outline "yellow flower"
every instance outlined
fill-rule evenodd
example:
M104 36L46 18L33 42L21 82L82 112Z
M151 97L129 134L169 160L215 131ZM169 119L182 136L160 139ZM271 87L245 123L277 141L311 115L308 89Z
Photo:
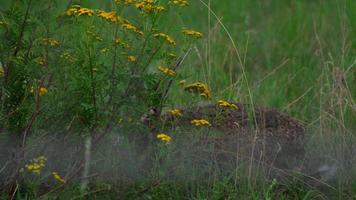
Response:
M118 38L117 37L114 41L115 45L119 45L123 47L123 48L127 48L126 49L130 47L127 43L123 42L122 39Z
M75 15L78 16L85 15L89 16L93 16L94 15L94 11L93 10L88 8L83 8L79 6L81 5L75 5L73 6L66 11L66 15L71 16Z
M78 5L74 5L76 6L73 6L66 11L66 15L68 16L72 16L77 14L79 9L80 9L80 6Z
M160 133L157 135L157 139L158 139L162 141L167 142L167 143L171 141L173 139L171 137L164 133Z
M173 76L177 73L175 71L169 68L160 66L159 65L158 70L165 74L171 76Z
M52 38L42 38L40 41L41 44L45 46L50 46L52 47L59 46L59 42L56 40Z
M109 51L109 48L102 48L100 51L100 52L105 53Z
M182 33L183 33L188 36L196 38L202 38L203 36L203 34L199 32L192 30L190 30L186 28L182 28Z
M178 6L183 7L190 5L188 4L188 0L170 0L170 4L171 3Z
M0 21L0 27L5 27L9 25L8 23L4 21Z
M81 8L77 11L78 15L78 16L85 15L90 16L94 15L94 11L88 8Z
M60 54L60 57L65 59L66 60L70 62L73 62L77 59L68 52L64 52L61 56Z
M34 62L39 65L44 65L45 63L45 59L43 57L39 57L35 59Z
M52 172L52 174L55 180L56 180L61 183L65 183L65 180L57 173L59 172Z
M134 62L138 59L136 57L131 55L132 56L129 56L127 57L129 62Z
M119 21L120 21L120 19L117 15L116 12L112 11L114 12L107 12L100 10L99 9L97 16L101 18L110 22L114 22L115 23Z
M124 119L122 117L118 116L117 121L118 124L121 124L122 123Z
M124 29L132 31L142 36L145 34L141 31L135 26L126 20L121 26L123 27L121 28L125 28Z
M39 91L39 95L42 96L48 93L48 89L44 87L40 87Z
M178 83L179 85L184 86L186 84L186 80L180 80Z
M157 33L153 35L155 36L154 37L158 38L159 37L163 38L167 41L166 42L172 45L176 45L176 43L172 37L164 33Z
M169 58L172 59L176 58L178 56L173 53L168 53Z
M205 84L200 82L195 82L197 83L190 84L184 87L184 90L192 93L198 93L202 96L203 96L208 99L211 99L211 96L210 92L208 88Z
M135 7L147 13L153 13L151 12L158 13L163 11L166 9L162 6L158 5L156 5L154 0L141 0L141 1L135 4Z
M30 163L25 165L25 167L27 170L28 171L38 175L39 174L40 174L41 169L45 167L45 163L47 160L44 156L40 156L40 157L35 158L30 161Z
M217 102L219 106L230 108L234 109L238 109L238 106L232 103L230 103L224 100L220 100Z
M181 110L177 109L172 109L168 111L170 114L176 117L179 117L183 115Z
M196 120L191 120L191 124L192 124L196 126L209 126L210 127L211 126L210 122L204 119L194 119Z
M0 77L3 77L5 74L5 72L2 66L0 66Z
M40 96L42 96L48 93L48 89L44 87L39 87L41 88L38 88L37 92L38 92ZM31 93L35 93L35 88L32 86L31 85L30 92Z

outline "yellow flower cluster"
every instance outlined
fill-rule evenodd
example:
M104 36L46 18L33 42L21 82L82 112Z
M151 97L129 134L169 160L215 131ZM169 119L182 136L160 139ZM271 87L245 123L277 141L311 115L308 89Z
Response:
M124 29L132 31L142 36L145 34L135 26L126 20L125 21L122 25L122 26Z
M4 21L0 21L0 27L4 26L3 27L9 26L8 25L8 23Z
M230 103L224 100L220 100L216 103L218 103L218 105L224 107L234 109L238 109L238 106L232 103Z
M168 53L169 58L173 59L177 57L178 56L172 53Z
M164 7L159 5L155 5L155 1L153 0L141 0L141 1L135 4L135 7L147 13L158 13L164 11L165 9Z
M131 55L127 57L129 62L134 62L138 59L134 56Z
M166 41L167 42L172 45L176 45L176 43L172 37L164 33L157 33L153 35L155 36L154 37L158 38L160 37L165 39Z
M0 66L0 77L3 77L5 74L5 72L2 66Z
M66 15L71 16L75 16L73 15L79 16L83 16L81 15L85 16L85 15L89 16L93 16L94 14L94 10L87 8L83 8L79 6L81 5L75 5L71 7L71 8L66 11Z
M56 180L61 183L65 183L66 181L57 173L59 172L52 172L52 174L55 180Z
M182 28L182 31L181 32L186 35L191 37L198 38L202 38L203 36L203 34L199 32L192 30L190 30L186 28Z
M107 21L115 23L120 22L124 21L122 20L124 19L122 19L118 16L117 15L115 11L111 12L107 12L100 10L99 9L97 16Z
M39 90L39 95L42 96L48 93L48 89L44 87L40 87Z
M111 49L107 48L103 48L99 50L101 51L100 52L102 53L106 53Z
M143 32L127 20L117 15L116 11L108 12L101 10L97 10L95 11L88 8L82 8L78 5L75 5L68 9L66 13L69 16L79 16L84 15L93 16L94 14L99 17L105 20L113 23L117 23L121 25L124 29L132 31L140 35L143 35Z
M196 119L195 120L191 120L191 124L195 125L196 126L206 126L210 127L211 126L210 122L204 119L198 119L200 120Z
M164 11L165 9L164 7L160 5L156 5L157 0L115 0L115 3L119 4L123 3L125 5L133 5L138 9L143 11L147 13L158 13Z
M171 137L164 133L160 133L157 135L157 139L158 139L164 142L168 142L167 143L171 141L173 139Z
M44 87L40 87L39 89L38 87L38 92L40 96L42 96L48 93L48 89ZM35 91L34 87L31 87L30 91L31 93L35 93Z
M59 42L56 40L52 38L42 38L40 41L41 44L47 46L56 47L54 46L59 46Z
M60 54L60 57L65 59L66 60L70 62L73 62L77 59L68 52L64 52L61 56Z
M100 34L90 31L85 32L92 38L100 42L103 41L103 37L102 39L99 35Z
M127 48L126 49L130 47L129 44L128 44L124 42L123 42L121 38L116 38L114 41L115 45L119 45L123 47L123 48Z
M172 0L169 2L175 5L177 5L181 7L184 7L189 5L188 2L188 0Z
M25 168L29 171L35 174L40 174L41 169L45 167L45 163L47 160L48 159L43 156L42 156L35 158L31 160L31 163L25 165Z
M198 82L194 83L188 85L184 87L184 90L192 93L198 93L202 96L206 98L211 99L211 95L209 90L207 86L204 83Z
M160 66L159 65L158 70L167 75L171 76L175 76L176 72L173 70L169 68Z
M35 59L34 62L39 65L44 65L45 63L45 61L43 57L39 57Z
M186 84L186 80L180 80L178 83L179 85L184 86Z
M176 117L179 117L183 115L181 110L177 109L172 109L168 111L170 114Z

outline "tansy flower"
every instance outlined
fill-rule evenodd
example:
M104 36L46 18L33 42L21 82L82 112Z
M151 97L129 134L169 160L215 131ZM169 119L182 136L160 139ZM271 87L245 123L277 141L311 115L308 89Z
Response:
M186 80L180 80L178 83L179 85L184 86L186 84Z
M79 8L80 10L80 6L78 5L74 5L66 11L66 15L69 16L77 15L78 13Z
M182 28L182 31L181 32L186 35L191 37L198 38L202 38L203 36L203 34L199 32L192 30L190 30L186 28Z
M99 9L97 16L107 21L115 23L121 21L121 18L117 16L116 12L115 11L111 12L107 12L100 10Z
M90 16L94 15L94 11L88 8L81 8L77 11L77 15L79 16L84 15Z
M65 180L57 173L59 172L52 172L52 174L55 180L56 180L61 183L65 183Z
M109 51L109 48L102 48L100 51L100 52L105 53Z
M44 87L40 87L39 91L39 95L42 96L48 93L48 89Z
M38 92L40 96L42 96L48 93L48 89L44 87L40 87L39 89L38 87ZM35 93L35 88L32 86L30 89L30 93Z
M73 15L79 16L83 15L92 16L94 15L94 10L87 8L83 8L79 6L81 5L75 5L73 6L66 11L66 15L69 16L75 16Z
M157 135L157 139L158 139L164 142L168 142L167 143L171 141L173 139L171 137L164 133L160 133Z
M205 97L206 98L211 99L211 95L209 90L207 86L203 83L199 82L195 82L197 83L190 84L184 87L184 90L192 93L199 93L200 95Z
M59 46L59 42L56 40L52 38L42 38L40 41L41 44L45 46L50 46L52 47Z
M131 55L132 56L129 56L127 57L129 62L134 62L138 59L136 57Z
M196 126L209 126L210 127L211 126L210 122L204 119L198 119L200 120L196 119L195 120L191 120L191 124L195 125Z
M121 40L123 39L117 38L114 40L115 45L119 45L123 47L124 48L129 48L129 45L126 43Z
M66 60L70 62L74 62L76 59L76 58L72 56L69 52L65 52L61 55L60 56L60 57L65 59Z
M160 71L165 74L166 74L170 76L173 76L177 73L175 71L169 68L160 66L158 68L159 72Z
M147 13L152 13L150 12L158 13L164 11L165 9L164 7L159 5L155 5L155 1L153 0L143 0L135 4L135 7Z
M3 77L5 74L5 72L2 66L0 66L0 77Z
M129 22L128 21L124 21L126 22L121 25L124 29L132 31L142 36L145 34L141 31L135 26Z
M44 65L45 63L45 61L43 57L39 57L35 59L34 62L39 65Z
M184 7L189 5L188 2L188 0L170 0L170 4L171 3L175 5L177 5L181 7Z
M45 167L45 163L47 160L44 156L40 156L40 157L35 158L30 161L30 163L25 165L25 168L29 171L33 173L38 175L39 174L40 174L41 169Z
M167 43L169 43L171 45L176 45L176 43L172 37L164 33L157 33L153 35L155 36L154 37L158 38L160 37L165 39Z
M177 56L176 55L172 53L168 53L169 58L172 59L176 58Z
M183 115L181 110L177 109L172 109L168 111L170 114L176 117L179 117Z
M1 26L5 27L9 24L8 23L4 21L0 21L0 27L3 27Z
M237 105L236 105L232 103L230 103L224 100L220 100L217 102L219 106L230 108L234 109L238 109Z

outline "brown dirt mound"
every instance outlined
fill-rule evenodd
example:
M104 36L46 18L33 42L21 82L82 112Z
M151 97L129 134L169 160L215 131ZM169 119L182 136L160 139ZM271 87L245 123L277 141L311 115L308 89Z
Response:
M224 133L220 136L208 137L207 139L216 144L216 153L224 160L233 159L230 155L236 155L236 150L245 149L240 151L244 151L246 155L251 154L251 148L254 148L253 152L255 159L266 161L265 163L270 164L279 168L293 168L298 167L295 163L304 159L304 125L299 121L289 116L274 109L255 107L252 112L248 105L239 103L234 103L238 107L237 109L220 106L216 104L211 104L192 107L181 108L182 116L177 117L165 111L159 118L159 123L154 126L167 127L195 127L190 122L195 119L205 119L209 121L211 125L210 129L217 130Z

